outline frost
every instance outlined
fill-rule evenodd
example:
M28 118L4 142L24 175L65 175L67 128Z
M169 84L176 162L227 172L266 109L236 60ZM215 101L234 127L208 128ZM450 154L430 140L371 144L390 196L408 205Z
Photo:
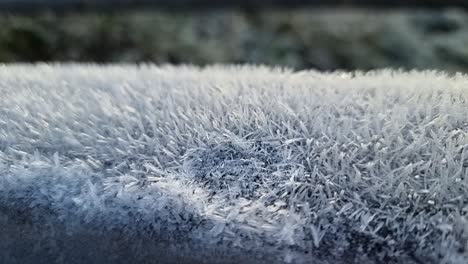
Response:
M132 238L146 236L151 242L163 238L176 244L183 241L207 248L224 245L230 250L252 254L273 248L279 262L307 262L311 253L316 259L362 257L373 263L404 261L406 256L416 263L467 263L468 173L468 78L464 75L450 76L435 72L399 72L385 70L366 73L333 73L303 72L248 66L182 67L66 65L4 65L0 71L0 207L10 211L27 210L34 221L58 220L71 232L77 232L89 225L103 234L112 230L120 230Z

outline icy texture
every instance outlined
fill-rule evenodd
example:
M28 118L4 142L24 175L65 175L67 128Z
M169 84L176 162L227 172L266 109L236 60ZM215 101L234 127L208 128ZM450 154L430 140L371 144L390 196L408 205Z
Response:
M214 66L202 69L191 67L64 65L3 65L0 69L0 208L7 217L25 216L35 223L61 223L70 234L88 227L103 235L117 230L136 240L144 236L149 241L170 241L176 248L179 243L190 243L206 249L223 245L236 252L254 254L274 250L276 262L312 262L349 263L366 261L370 263L468 263L468 76L449 76L435 72L409 72L379 71L368 73L320 73L311 71L297 72L259 67ZM3 249L3 258L10 251Z

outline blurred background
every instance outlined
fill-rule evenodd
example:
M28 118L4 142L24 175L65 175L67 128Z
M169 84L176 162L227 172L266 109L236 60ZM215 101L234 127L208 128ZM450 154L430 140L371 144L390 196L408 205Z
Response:
M205 65L215 63L249 63L291 67L297 69L311 68L320 70L353 69L367 70L376 68L433 69L451 71L468 71L468 13L461 9L412 9L325 8L301 7L303 8L245 9L173 10L143 9L85 12L58 12L46 11L27 13L0 12L0 62L32 62L43 61L112 63L117 62L144 62Z

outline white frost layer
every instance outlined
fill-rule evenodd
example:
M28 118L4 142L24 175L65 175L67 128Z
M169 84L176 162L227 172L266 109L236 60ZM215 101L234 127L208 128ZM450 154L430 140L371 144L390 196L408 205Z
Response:
M115 230L156 239L211 245L222 244L237 250L260 250L268 246L278 249L278 262L295 260L295 256L311 254L316 259L346 259L352 262L365 255L369 261L400 262L410 256L414 262L444 263L468 263L468 77L463 75L451 76L434 72L321 73L309 71L299 72L261 67L214 66L202 69L191 67L64 65L2 65L0 69L0 207L7 215L19 210L35 221L59 221L70 233L88 225L103 233Z

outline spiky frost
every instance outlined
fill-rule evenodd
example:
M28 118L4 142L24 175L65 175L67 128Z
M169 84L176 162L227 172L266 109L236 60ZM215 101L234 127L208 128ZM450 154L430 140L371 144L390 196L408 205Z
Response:
M468 262L468 79L465 75L450 76L435 72L411 72L379 71L367 73L319 73L311 71L297 72L259 67L214 66L202 69L191 67L64 65L3 65L0 71L0 205L4 219L17 219L15 214L27 215L33 222L61 225L70 233L80 233L84 226L104 236L116 230L127 234L129 247L143 252L154 241L169 241L172 246L187 243L192 258L197 259L197 253L190 248L227 248L253 258L269 256L271 261L350 263L356 262L463 263ZM3 244L2 257L7 260L12 254L11 244ZM54 245L63 258L69 257L60 246ZM211 256L206 261L228 260ZM50 234L39 234L51 241Z

